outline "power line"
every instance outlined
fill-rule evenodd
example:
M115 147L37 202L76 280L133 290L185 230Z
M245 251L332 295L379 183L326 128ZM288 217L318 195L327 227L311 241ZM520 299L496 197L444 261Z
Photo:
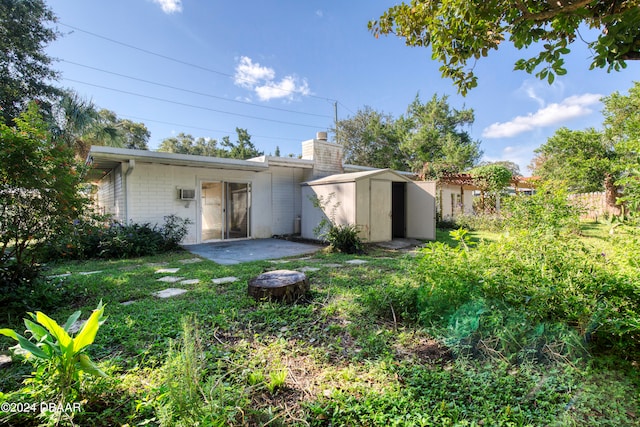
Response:
M158 101L199 109L210 111L218 113L265 121L295 126L306 127L317 129L324 126L296 123L277 120L242 114L229 112L210 108L171 100L137 93L90 83L68 78L63 78L63 80L69 81L116 92Z
M240 78L228 73L223 72L189 62L178 59L126 43L104 36L67 24L60 22L57 23L59 24L72 29L92 36L98 38L132 49L170 61L198 69L219 75L254 84L258 83L257 81L249 79ZM332 102L335 102L336 100L311 94L306 94L305 96ZM282 88L275 88L281 91L296 94L300 94L300 92L295 90L290 90Z
M152 119L129 115L123 114L118 116L131 119L140 120L144 122L150 122L167 125L176 126L183 128L187 128L200 130L210 132L229 134L232 134L236 131L220 130L207 128L176 123L163 121ZM282 140L299 141L299 139L295 138L279 137L259 135L255 135L251 134L251 138L252 137L267 139Z
M237 103L254 107L267 109L291 113L318 117L327 118L331 118L331 116L292 110L270 106L260 105L249 102L231 99L223 97L178 87L166 84L156 82L115 72L114 72L64 59L60 59L60 61L77 66L129 79L157 86L162 87L206 97L222 100L224 101Z

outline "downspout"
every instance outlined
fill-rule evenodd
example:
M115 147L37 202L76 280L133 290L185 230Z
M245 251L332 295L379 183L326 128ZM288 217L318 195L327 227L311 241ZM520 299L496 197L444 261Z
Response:
M128 159L128 166L127 170L125 174L125 179L123 180L124 190L125 217L124 220L125 224L129 225L129 203L130 193L129 189L128 180L130 176L135 168L135 159Z

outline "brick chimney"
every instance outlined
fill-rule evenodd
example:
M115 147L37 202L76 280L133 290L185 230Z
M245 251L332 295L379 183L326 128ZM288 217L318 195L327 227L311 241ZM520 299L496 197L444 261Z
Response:
M344 172L343 167L343 149L339 144L328 142L327 137L327 132L318 132L315 139L302 142L302 159L314 160L313 177L314 179Z

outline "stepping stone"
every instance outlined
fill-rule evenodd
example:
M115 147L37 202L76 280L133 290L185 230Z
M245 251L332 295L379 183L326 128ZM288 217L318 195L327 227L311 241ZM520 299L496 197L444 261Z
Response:
M290 262L290 260L271 260L268 262L275 264L285 264Z
M187 292L187 290L179 288L168 288L161 291L155 292L151 294L159 298L167 298L183 294Z
M354 260L349 260L345 262L345 263L353 265L360 265L368 263L368 261L359 259L352 259Z
M232 283L240 279L237 279L239 278L232 276L228 276L230 277L224 277L220 278L212 279L212 283L215 284L221 284Z
M47 278L52 279L58 278L62 278L71 276L71 273L66 273L62 274L55 275L49 276L47 276Z
M189 279L187 280L183 280L178 283L185 285L190 285L197 284L200 282L199 279Z
M192 264L197 263L203 261L203 259L201 258L192 258L188 259L184 259L177 261L183 264Z
M155 271L156 274L161 273L169 273L171 274L176 273L181 269L179 268L162 268L164 269L159 269Z
M306 266L296 270L304 273L305 272L313 272L318 271L321 269L319 268Z
M322 264L322 267L335 268L339 268L344 266L341 264L332 263L328 263L326 264Z
M257 300L268 299L277 300L287 302L294 302L307 293L310 289L309 282L305 274L297 271L287 270L277 270L264 273L250 280L248 284L248 294Z
M128 300L130 301L121 302L120 304L123 306L128 306L133 304L137 301L132 300Z
M10 356L6 355L0 355L0 366L7 364L9 364L12 362L12 358Z
M178 282L185 279L183 278L185 277L167 276L166 276L156 280L159 281L169 283L173 283Z
M98 270L100 271L92 271L84 272L80 272L77 274L84 275L91 275L95 274L102 273L102 270Z

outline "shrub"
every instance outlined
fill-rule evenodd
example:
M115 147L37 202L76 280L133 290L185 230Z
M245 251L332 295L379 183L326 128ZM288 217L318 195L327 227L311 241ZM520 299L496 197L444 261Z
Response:
M562 232L576 232L579 228L580 209L569 203L566 191L550 187L542 187L537 189L536 193L530 196L526 195L518 195L504 199L503 212L505 227L512 230L529 230L556 235Z
M4 310L2 319L7 320L14 315L20 315L25 311L32 310L49 310L58 307L66 296L66 290L54 279L47 278L42 275L42 269L40 265L19 263L0 256L0 305Z
M327 242L330 244L331 248L337 251L350 254L361 253L363 252L364 246L358 234L358 230L357 226L349 224L343 225L331 225L324 236Z
M420 320L426 325L431 326L447 340L469 350L497 354L510 360L575 358L583 354L585 345L594 350L614 348L618 351L638 351L640 303L637 281L639 272L637 262L623 257L621 264L615 264L602 254L591 251L578 240L568 237L563 239L533 231L514 231L495 242L480 242L473 250L465 250L463 245L455 249L440 243L430 245L423 250L423 258L419 260L416 273L421 285L417 293L417 304Z
M314 229L314 234L320 239L329 243L331 249L336 251L350 254L363 252L364 246L359 236L359 231L357 225L349 224L337 224L335 218L336 212L341 202L336 202L331 206L328 217L324 217ZM314 206L326 212L336 194L331 192L326 198L322 197L311 197L310 199Z
M165 216L165 221L162 227L148 223L140 224L135 223L125 224L110 220L109 216L91 216L73 222L73 227L71 232L49 240L40 253L43 260L53 260L62 258L73 259L106 258L104 259L136 257L155 254L170 251L179 248L179 243L187 233L187 226L191 221L174 215Z

